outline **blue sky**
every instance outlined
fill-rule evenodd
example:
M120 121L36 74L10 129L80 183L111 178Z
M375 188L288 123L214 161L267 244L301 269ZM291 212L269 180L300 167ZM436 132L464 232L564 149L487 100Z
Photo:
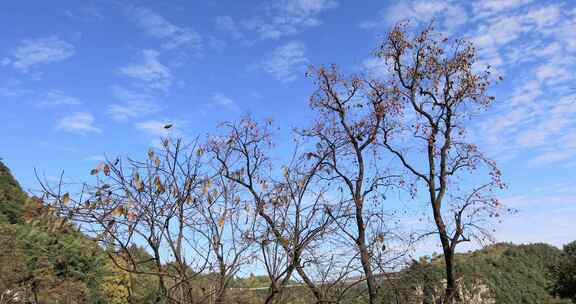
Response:
M259 118L270 117L282 128L278 140L289 146L288 130L293 126L306 125L312 114L306 109L313 84L303 76L307 66L336 63L348 73L366 69L377 76L383 65L371 55L386 30L398 20L410 19L416 24L425 24L434 19L438 29L448 34L470 39L476 43L482 62L493 66L505 79L493 91L498 101L491 111L470 125L471 135L488 155L498 161L509 187L502 195L504 202L520 211L519 215L507 217L496 233L497 240L520 242L545 241L559 245L574 239L576 208L576 6L573 1L497 0L473 1L361 1L325 0L230 1L128 1L112 0L90 1L3 1L0 7L0 85L1 157L27 189L35 189L34 168L52 178L62 170L73 180L87 180L89 171L105 155L142 155L165 131L162 127L165 122L175 123L171 135L192 137L210 132L219 121L234 119L247 113Z

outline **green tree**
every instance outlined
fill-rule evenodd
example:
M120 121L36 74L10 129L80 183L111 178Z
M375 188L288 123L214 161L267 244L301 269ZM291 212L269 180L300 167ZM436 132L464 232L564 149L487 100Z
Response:
M25 193L22 190L19 184L12 175L8 167L6 167L0 160L0 221L7 221L10 223L17 223L24 209L25 202L27 198Z
M566 244L563 248L563 252L561 256L551 267L551 274L553 282L551 288L552 293L560 297L570 299L574 302L576 302L576 241Z

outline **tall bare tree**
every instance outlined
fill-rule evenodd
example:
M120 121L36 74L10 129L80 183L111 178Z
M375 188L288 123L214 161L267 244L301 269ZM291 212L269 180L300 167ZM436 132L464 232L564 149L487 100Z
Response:
M269 150L272 144L269 123L260 125L248 118L244 118L237 124L227 123L223 125L227 134L212 141L210 150L219 164L224 176L246 189L246 194L253 202L254 212L262 219L264 226L264 242L268 241L265 237L272 236L273 246L280 246L287 258L281 271L273 269L272 263L266 263L271 282L271 293L266 301L272 303L276 294L279 294L296 272L315 297L317 303L332 303L328 296L306 269L307 261L305 257L306 250L325 235L329 231L332 219L323 212L325 208L325 189L314 186L314 180L322 162L307 162L303 156L296 156L290 164L281 167L282 172L274 171ZM263 244L262 248L265 261L278 261L274 258L270 259L269 253L278 251L269 251L268 244Z
M196 205L195 213L198 217L196 228L198 233L204 236L207 242L211 242L212 256L209 265L210 272L216 275L213 283L209 284L211 291L206 295L214 299L214 303L221 304L231 302L227 295L231 284L241 267L250 262L253 257L251 250L254 240L250 236L255 218L244 209L235 184L216 172L212 178L206 178L203 183L202 190L204 197L204 203Z
M310 105L317 115L313 126L302 131L302 135L312 139L316 144L312 151L307 154L309 158L317 160L321 168L320 178L334 189L339 189L339 206L335 209L327 209L330 215L341 214L345 220L336 221L344 236L353 242L354 248L358 254L363 273L367 284L369 303L376 303L378 295L378 283L374 268L374 253L371 249L371 236L374 220L383 220L383 218L375 219L376 214L380 212L381 208L370 208L380 206L382 194L391 187L397 178L388 173L386 169L379 166L378 137L381 129L389 129L394 127L392 118L398 113L399 103L392 98L384 84L376 80L358 76L345 77L341 75L334 65L328 68L312 69L310 73L314 79L317 88L310 98Z
M454 255L457 245L474 237L487 237L489 232L483 224L488 218L498 216L503 209L491 191L503 187L499 170L494 162L483 155L475 145L466 141L466 130L475 114L489 107L496 98L487 94L491 83L490 66L484 69L480 66L474 45L464 40L447 38L436 32L430 26L413 36L407 34L407 23L400 23L394 27L378 50L377 55L385 61L391 76L386 79L404 108L403 122L401 131L382 129L382 145L396 157L408 174L414 177L417 184L424 187L438 236L443 249L447 283L443 303L455 303L456 299L457 278L454 269ZM401 133L402 142L393 139L393 132ZM488 177L482 181L481 174Z

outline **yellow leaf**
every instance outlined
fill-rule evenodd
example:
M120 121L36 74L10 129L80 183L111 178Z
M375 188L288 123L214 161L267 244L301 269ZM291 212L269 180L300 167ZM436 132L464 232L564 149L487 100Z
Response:
M164 193L165 191L165 189L163 185L159 176L156 176L155 178L155 182L157 190L157 193Z
M151 148L149 148L148 152L148 156L151 160L153 158L154 154L154 150Z
M159 167L161 163L161 161L159 157L156 157L155 162L156 167Z
M63 195L61 200L64 205L65 205L69 204L70 200L70 196L69 193L66 193Z
M196 152L197 156L200 157L204 154L204 152L202 148L198 148Z
M137 191L141 192L144 191L144 185L141 180L139 175L138 172L135 172L134 175L134 186L136 187Z
M116 207L112 212L112 215L115 216L120 216L124 214L124 208L120 206Z
M218 222L218 225L221 227L223 227L225 223L225 217L224 216L220 217L220 218Z

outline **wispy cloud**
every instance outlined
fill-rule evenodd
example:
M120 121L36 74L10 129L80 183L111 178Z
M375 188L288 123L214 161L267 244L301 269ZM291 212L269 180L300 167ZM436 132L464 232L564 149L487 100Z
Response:
M160 15L146 8L140 7L129 7L127 13L133 21L145 31L149 35L162 41L162 47L167 50L171 50L186 47L195 50L200 50L202 47L202 37L197 32L190 28L176 25Z
M119 100L119 103L115 103L108 106L107 113L115 120L122 121L143 116L154 113L160 110L160 107L155 100L155 97L146 93L141 93L118 86L112 86L112 93L115 99Z
M170 69L159 61L160 52L148 49L141 52L142 63L133 64L120 68L120 72L125 75L143 82L148 88L166 91L172 83L173 76Z
M232 99L220 93L216 93L212 95L212 100L213 102L217 107L226 109L230 111L237 112L241 112L240 108L236 102Z
M304 43L299 41L292 41L274 49L271 54L264 59L259 65L260 68L275 78L283 82L291 82L297 79L299 73L303 73L309 61L305 55L306 47Z
M187 123L180 120L176 121L172 120L148 120L146 121L138 122L134 124L135 128L143 132L147 135L155 139L167 137L182 137L184 133L181 128ZM164 127L169 124L172 126L169 129Z
M225 32L233 38L239 40L245 39L245 35L243 34L240 26L232 17L228 16L218 16L215 21L216 25L216 28L220 30Z
M576 81L576 75L572 71L576 66L576 50L569 45L573 43L559 32L558 28L576 27L576 22L561 10L561 4L527 6L523 1L515 6L502 8L502 13L496 9L485 19L481 19L473 35L473 40L478 45L481 56L488 62L495 63L499 70L511 75L509 80L514 86L508 102L498 105L496 114L485 119L482 140L495 156L507 158L514 158L520 154L533 155L528 164L534 166L564 162L576 159L576 149L566 137L576 132L576 95L571 85ZM515 77L511 77L520 67L527 72Z
M322 22L318 15L325 11L337 7L338 3L332 0L286 0L282 1L270 1L265 7L265 16L253 18L245 23L247 27L257 32L262 39L276 39L285 36L299 33L308 28L320 25Z
M56 126L56 130L58 130L84 135L91 133L102 133L101 129L93 125L95 120L92 114L85 112L76 112L64 117L58 122Z
M475 14L480 16L484 16L501 13L514 9L532 2L532 0L508 0L504 1L500 0L486 0L482 1L478 1L473 4L473 9Z
M566 139L567 134L576 134L576 93L573 89L576 75L573 71L576 67L576 19L576 9L567 10L564 2L540 3L529 0L516 0L504 1L494 0L470 2L460 1L415 0L396 3L382 9L376 19L364 22L362 27L373 30L380 30L382 26L388 28L397 21L408 18L420 26L434 20L437 28L449 35L455 34L466 37L476 45L480 60L474 67L481 69L490 64L493 74L503 75L506 90L495 91L497 99L495 106L479 123L471 127L473 137L489 154L500 160L511 160L521 156L529 158L527 165L538 166L554 163L576 161L576 151ZM387 71L380 60L371 58L364 61L362 65L376 75L385 75Z
M572 182L546 185L540 187L527 190L522 194L503 198L502 200L505 205L515 208L519 211L518 215L506 219L498 230L497 237L500 240L513 240L516 242L538 242L546 238L547 242L558 246L573 240L573 234L570 233L576 229L576 223L573 219L573 215L576 211L576 193ZM541 223L538 225L534 225L535 222Z
M36 66L62 61L72 57L75 53L75 49L73 45L65 41L60 39L56 36L51 36L46 38L30 39L22 40L16 48L12 50L10 57L3 58L1 62L2 65L8 65L18 70L25 72Z
M39 97L40 101L37 104L37 106L42 107L56 106L65 105L79 105L83 103L77 98L72 96L67 95L63 92L59 90L51 90Z
M246 19L242 19L238 21L229 16L220 16L216 18L216 24L217 28L228 33L235 39L244 39L248 33L253 33L260 39L275 39L300 33L307 29L321 25L322 21L320 15L326 11L338 7L338 2L331 0L269 0L257 10L257 15Z
M362 28L370 29L377 28L387 28L391 26L396 22L409 20L418 23L427 23L433 20L437 20L442 26L444 30L451 30L465 23L468 19L468 15L465 9L459 5L457 1L421 0L413 1L399 1L395 4L380 11L377 19L365 21L360 24Z

